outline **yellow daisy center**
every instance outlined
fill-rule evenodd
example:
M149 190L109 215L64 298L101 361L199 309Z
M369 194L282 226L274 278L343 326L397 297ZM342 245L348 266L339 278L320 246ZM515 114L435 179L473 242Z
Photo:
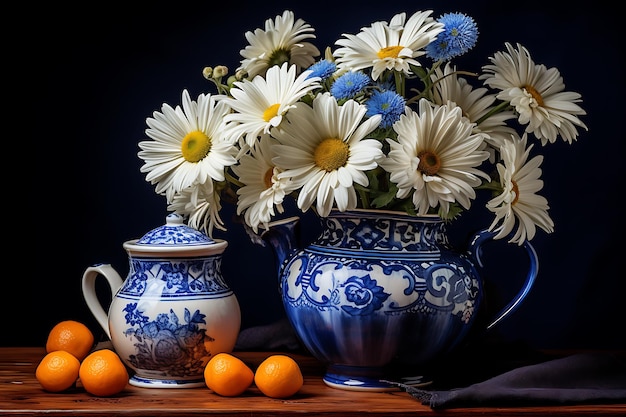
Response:
M349 153L349 148L347 144L338 138L326 138L317 147L314 152L314 160L316 165L322 169L328 172L335 170L342 166L344 166L348 159Z
M265 173L264 178L263 178L266 189L268 189L272 187L272 180L274 167L270 167Z
M404 48L401 46L390 46L384 48L380 50L377 54L380 59L391 58L398 58L400 51Z
M543 107L544 103L542 97L538 91L533 87L529 85L522 86L535 100L539 106Z
M512 192L516 193L515 194L515 197L511 203L511 206L515 204L519 199L519 190L517 182L513 180L511 180L512 186Z
M278 110L280 106L281 105L277 103L270 106L265 110L263 114L263 118L265 122L268 122L274 117L278 114Z
M426 150L418 153L417 155L420 161L418 165L418 170L427 175L434 175L438 172L441 167L441 161L438 155L430 151Z
M211 148L211 138L204 133L196 130L188 133L183 139L181 145L181 151L184 159L189 162L197 162L203 159L209 152Z

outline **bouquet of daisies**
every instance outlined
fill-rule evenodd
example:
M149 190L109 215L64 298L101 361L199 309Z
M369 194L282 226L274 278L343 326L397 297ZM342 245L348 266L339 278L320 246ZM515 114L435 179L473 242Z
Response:
M532 147L562 140L572 143L578 136L578 129L588 129L578 117L585 114L579 93L567 92L559 71L534 62L524 45L505 43L503 50L488 58L480 73L465 72L455 66L454 58L470 51L478 40L476 21L463 13L447 13L435 18L429 10L397 14L388 21L377 21L355 34L345 34L322 53L313 43L315 29L289 11L265 21L265 27L244 34L249 44L240 50L241 63L232 75L223 64L202 69L216 90L192 98L185 89L179 106L164 105L146 120L148 140L139 141L143 174L167 200L168 209L186 217L189 225L211 235L215 229L227 230L220 214L223 201L236 204L236 213L256 232L284 212L285 199L292 198L303 213L311 209L324 218L332 209L343 211L359 208L395 210L417 215L434 214L450 220L471 207L479 189L493 193L485 208L494 214L490 229L499 237L520 244L535 237L537 227L551 234L554 225L547 200L540 195L542 154L531 156Z

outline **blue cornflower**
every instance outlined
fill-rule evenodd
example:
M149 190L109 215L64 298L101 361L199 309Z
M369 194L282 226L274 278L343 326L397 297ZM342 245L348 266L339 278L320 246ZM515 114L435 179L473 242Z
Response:
M405 98L393 91L387 90L383 91L375 91L366 102L367 111L366 115L369 117L379 114L382 118L381 122L379 126L383 128L391 127L400 117L404 113L405 107Z
M311 70L313 72L307 78L316 77L320 77L321 81L324 81L330 77L334 74L337 68L336 64L334 62L324 59L322 59L309 67L308 70Z
M427 56L434 60L449 60L454 57L461 55L473 48L477 41L478 31L475 21L470 17L462 13L448 13L441 16L438 21L444 25L444 31L438 34L437 38L426 47Z
M354 97L365 89L370 84L371 80L369 76L361 72L355 72L349 71L338 78L333 84L330 90L331 94L338 100L349 99Z

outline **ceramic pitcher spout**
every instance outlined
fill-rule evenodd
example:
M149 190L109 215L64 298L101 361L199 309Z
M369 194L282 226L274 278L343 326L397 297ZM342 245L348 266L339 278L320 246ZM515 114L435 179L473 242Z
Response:
M298 236L299 217L295 216L275 221L270 223L268 229L264 229L257 234L247 228L251 239L255 243L264 246L269 245L273 250L276 260L276 268L280 273L282 264L295 252L299 249L298 240Z

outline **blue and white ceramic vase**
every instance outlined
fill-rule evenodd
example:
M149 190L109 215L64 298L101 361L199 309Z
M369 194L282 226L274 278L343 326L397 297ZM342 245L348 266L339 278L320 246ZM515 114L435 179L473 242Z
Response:
M487 232L478 233L465 253L450 248L443 220L436 216L411 216L405 213L375 210L357 210L342 212L333 210L328 217L321 219L323 230L313 243L303 248L296 248L294 232L298 219L292 218L273 223L261 236L263 243L269 243L278 255L279 283L286 315L305 347L318 359L328 365L324 380L327 385L340 389L381 391L394 388L383 380L394 378L400 382L417 385L426 381L410 379L415 375L398 376L389 374L393 368L417 368L456 346L467 334L476 318L483 295L483 283L476 268L480 246L493 235ZM538 261L532 245L524 244L531 261L525 285L513 301L496 316L490 326L500 321L517 308L532 286L537 273Z
M129 273L124 281L109 263L88 267L83 275L82 286L85 301L111 341L114 349L129 368L134 371L129 383L136 386L152 388L184 388L205 386L204 369L211 357L221 352L232 352L240 329L241 315L237 298L224 279L221 272L222 255L227 245L227 241L211 239L202 233L183 224L181 216L170 214L165 225L152 230L139 239L128 241L123 244L129 256ZM99 276L106 278L113 296L107 315L96 293L95 282Z

